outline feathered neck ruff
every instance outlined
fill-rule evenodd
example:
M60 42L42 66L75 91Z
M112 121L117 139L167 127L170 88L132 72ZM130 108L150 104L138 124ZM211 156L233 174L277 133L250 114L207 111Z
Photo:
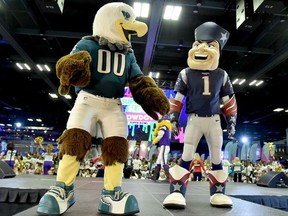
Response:
M125 53L129 52L133 52L131 43L127 44L117 43L113 43L109 42L109 40L104 37L98 36L84 36L82 39L94 40L100 44L98 45L107 45L111 51L120 51Z

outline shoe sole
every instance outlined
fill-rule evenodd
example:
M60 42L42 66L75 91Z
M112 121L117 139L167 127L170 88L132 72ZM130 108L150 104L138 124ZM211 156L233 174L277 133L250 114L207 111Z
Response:
M133 215L140 212L139 210L137 211L132 212L128 213L124 213L120 214L122 213L117 213L105 212L98 210L101 214L110 215Z
M53 214L49 213L39 212L37 210L37 214L40 215L62 215L63 214L70 208L75 204L75 202L71 204L63 213L59 214Z
M185 209L186 206L185 205L173 204L163 204L164 207L168 209Z

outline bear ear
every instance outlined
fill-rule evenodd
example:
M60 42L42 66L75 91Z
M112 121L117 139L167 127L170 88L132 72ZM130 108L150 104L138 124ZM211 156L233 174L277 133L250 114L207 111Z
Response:
M63 96L68 94L70 90L70 86L66 86L60 85L58 89L59 94Z

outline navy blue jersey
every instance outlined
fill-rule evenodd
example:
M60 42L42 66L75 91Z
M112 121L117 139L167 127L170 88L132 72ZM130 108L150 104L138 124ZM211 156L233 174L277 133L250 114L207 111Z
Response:
M159 130L160 132L160 130L164 131L164 135L163 136L159 141L159 146L163 146L162 145L166 146L170 146L171 133L167 126L161 126Z
M133 52L123 53L109 50L108 46L103 46L99 45L97 41L88 39L81 39L70 53L74 53L85 50L89 52L92 58L92 61L90 66L91 72L91 79L89 84L85 87L75 87L76 93L83 89L85 91L92 94L108 98L120 98L124 96L124 90L125 86L130 80L142 75L143 74L138 64L137 64L135 56Z
M220 108L221 98L225 96L234 94L232 84L229 78L227 72L219 68L212 71L195 70L188 68L181 71L177 79L174 89L175 92L178 92L186 96L186 114L195 113L199 115L199 116L203 116L216 114L220 114Z

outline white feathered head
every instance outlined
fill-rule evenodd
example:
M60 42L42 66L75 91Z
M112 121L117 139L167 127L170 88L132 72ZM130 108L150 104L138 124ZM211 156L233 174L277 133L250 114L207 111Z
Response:
M142 22L136 21L136 17L134 11L132 7L124 3L120 2L114 2L103 5L97 12L93 24L93 36L98 36L106 38L110 43L119 43L126 44L130 43L131 35L136 35L140 37L144 36L147 32L148 28L146 24Z

